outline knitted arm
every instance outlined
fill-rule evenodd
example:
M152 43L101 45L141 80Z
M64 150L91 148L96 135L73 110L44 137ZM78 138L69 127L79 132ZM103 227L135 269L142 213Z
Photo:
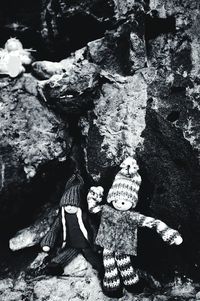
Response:
M87 199L89 212L93 213L97 213L101 211L102 210L102 206L100 204L102 200L103 192L103 188L100 186L96 187L92 186L89 191L88 196L87 194Z
M54 222L49 231L44 237L41 242L40 245L43 250L43 251L48 252L55 244L57 237L59 231L61 227L61 221L60 217L57 217Z
M141 214L139 214L139 226L143 227L154 228L164 241L171 245L174 244L178 245L182 243L183 240L179 232L169 227L163 222L157 219L150 217L145 216Z

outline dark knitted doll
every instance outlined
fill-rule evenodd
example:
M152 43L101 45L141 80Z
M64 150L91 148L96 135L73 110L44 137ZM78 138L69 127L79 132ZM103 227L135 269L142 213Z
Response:
M64 271L64 267L69 264L80 252L92 266L99 271L102 269L102 263L98 255L92 250L91 245L92 243L91 232L87 217L82 211L80 207L81 198L81 194L83 187L83 181L82 177L78 174L74 174L68 181L65 187L65 191L61 199L60 204L60 213L54 222L54 223L50 230L42 240L41 245L43 251L48 252L52 250L56 243L57 239L60 233L62 236L62 247L60 251L56 257L48 264L47 269L48 272L53 275L61 275Z
M107 198L107 203L113 206L100 204L103 193L103 187L91 187L87 197L89 210L92 213L96 213L101 212L101 220L100 225L96 239L96 244L103 248L103 260L105 272L103 283L103 290L105 294L111 297L121 297L123 294L123 285L128 291L133 292L135 287L139 280L138 275L131 263L131 259L130 256L137 256L137 233L138 227L143 227L154 228L161 236L163 240L170 244L174 244L178 245L182 243L182 239L178 231L171 229L163 222L154 218L145 216L137 212L129 210L136 206L138 199L138 193L141 182L141 178L137 171L138 171L137 161L129 157L121 165L121 170L116 176Z

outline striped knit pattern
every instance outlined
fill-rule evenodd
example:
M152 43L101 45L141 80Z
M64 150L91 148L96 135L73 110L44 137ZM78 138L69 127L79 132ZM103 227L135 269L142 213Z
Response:
M117 266L120 272L123 282L125 286L132 286L138 282L139 280L139 278L137 274L134 270L132 265L131 262L130 256L123 254L117 254L116 252L115 256L117 264Z
M136 205L138 200L138 192L140 187L141 179L140 175L136 172L130 177L129 176L125 176L123 175L119 172L116 176L112 186L108 194L107 202L110 203L116 200L122 200L129 201Z
M104 249L103 252L103 261L105 272L104 278L103 281L103 285L104 289L110 291L117 290L121 286L119 274L113 252L107 249Z
M61 222L60 217L57 217L55 220L48 233L45 235L40 244L42 248L45 246L49 246L47 247L53 248L55 244L58 233L61 227Z
M75 174L69 179L65 187L65 191L62 197L60 202L60 206L65 206L69 205L78 207L80 206L81 198L81 190L84 182L81 176L77 174Z
M54 258L53 258L52 262L55 263L60 264L63 268L73 260L79 253L80 252L76 249L71 248L67 248L64 250Z
M141 214L139 214L139 226L143 227L154 228L157 232L161 236L163 240L169 244L173 244L175 240L176 239L180 237L181 237L178 231L175 230L166 225L165 223L157 219L151 218L153 217L148 217Z

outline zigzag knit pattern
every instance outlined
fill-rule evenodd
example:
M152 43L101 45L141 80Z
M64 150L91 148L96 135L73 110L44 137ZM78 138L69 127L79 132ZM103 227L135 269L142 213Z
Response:
M103 251L103 262L105 270L105 273L103 281L103 285L104 289L109 290L107 291L117 290L121 285L119 274L116 264L115 257L114 259L114 254L112 251L105 249Z
M140 186L141 182L141 178L139 174L136 172L132 177L128 177L123 175L119 172L116 176L112 186L108 194L107 202L110 203L116 200L122 199L126 201L126 200L136 204L138 200L138 193Z
M131 286L135 284L139 281L139 278L137 274L134 270L132 266L130 256L122 254L115 253L107 249L104 249L103 254L103 259L105 271L105 275L103 281L103 285L106 290L116 290L120 287L121 283L120 282L120 278L119 273L125 286Z
M117 266L119 270L125 286L131 286L135 284L139 281L139 278L137 274L134 270L132 265L131 262L130 256L122 254L116 254L115 256L117 264Z
M170 244L174 243L175 239L181 237L178 231L175 230L166 225L165 223L157 219L155 219L151 217L147 217L141 214L139 214L139 226L143 227L154 228L157 232L161 236L164 241Z

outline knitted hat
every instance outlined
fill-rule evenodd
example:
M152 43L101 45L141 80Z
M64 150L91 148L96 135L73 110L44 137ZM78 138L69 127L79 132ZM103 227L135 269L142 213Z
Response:
M129 201L134 204L136 205L138 200L138 193L140 186L141 182L141 178L137 171L138 167L136 160L132 158L126 158L128 159L124 160L122 164L120 165L122 168L117 174L115 178L112 186L108 193L107 202L110 203L116 200L120 200Z
M78 174L74 174L67 182L65 187L65 191L61 199L60 203L60 207L69 205L73 206L78 207L80 206L81 196L81 190L83 186L84 183L82 177Z

